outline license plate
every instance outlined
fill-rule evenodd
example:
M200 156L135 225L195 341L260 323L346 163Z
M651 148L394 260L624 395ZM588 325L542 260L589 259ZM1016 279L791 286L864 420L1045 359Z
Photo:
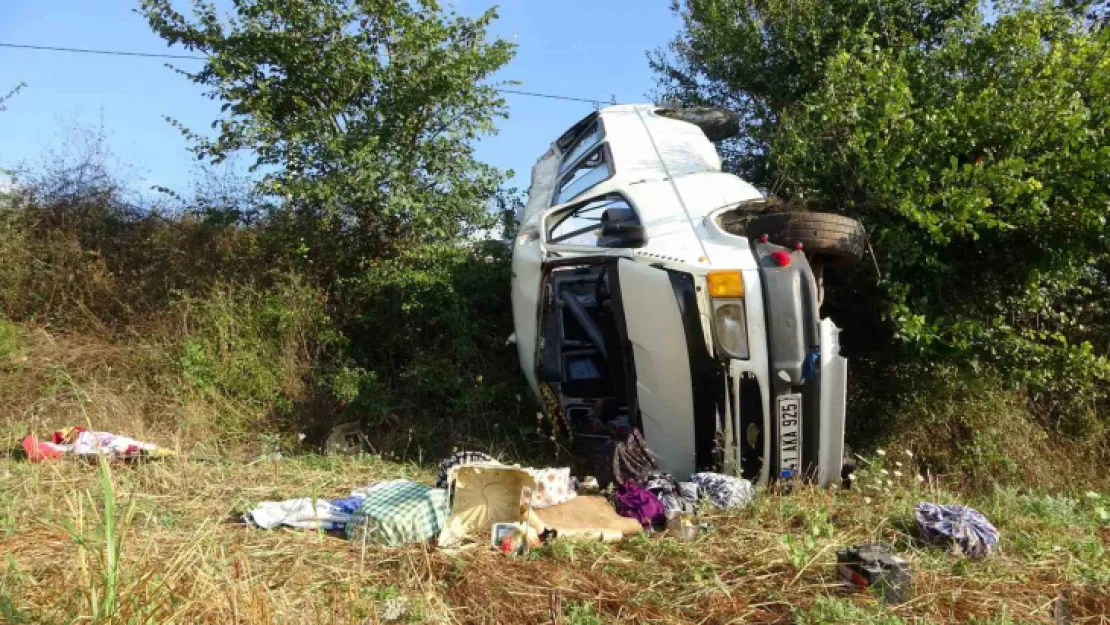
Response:
M780 478L791 478L797 475L801 461L801 450L799 426L801 417L802 394L789 394L777 396L777 401L779 420L779 438Z

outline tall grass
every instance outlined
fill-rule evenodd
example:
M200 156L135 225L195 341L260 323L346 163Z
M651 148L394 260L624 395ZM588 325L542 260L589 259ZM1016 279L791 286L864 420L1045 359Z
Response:
M88 575L87 582L76 590L84 595L92 623L107 622L115 615L119 607L120 577L120 556L123 548L120 520L117 516L116 489L108 459L105 455L97 458L99 478L99 506L91 490L79 495L75 503L76 524L67 521L63 523L72 541L78 548L77 560L80 564L79 568ZM62 370L62 377L77 399L85 425L90 432L94 429L85 401L85 397L68 372ZM86 500L96 519L91 529L86 527L87 519L84 513ZM131 507L122 521L125 528L131 517ZM90 567L90 554L93 562Z
M73 590L82 596L91 621L97 623L109 621L118 611L120 599L120 557L123 548L121 530L126 528L129 515L122 519L117 518L115 487L108 461L102 457L98 462L100 479L99 498L93 496L92 492L84 492L71 506L76 523L65 519L62 523L72 543L77 547L76 562L85 582ZM87 506L95 511L91 524L85 511Z
M507 250L501 244L406 246L348 267L304 249L303 234L279 206L256 212L251 194L230 193L220 184L172 207L132 194L115 176L95 137L89 146L20 178L20 190L0 206L0 316L53 333L80 333L117 346L140 347L145 353L135 380L191 411L190 425L233 447L260 435L281 437L287 447L304 435L311 444L322 443L335 424L358 428L375 451L411 457L437 457L457 445L486 446L493 440L517 454L534 452L528 416L535 410L504 341L510 332Z

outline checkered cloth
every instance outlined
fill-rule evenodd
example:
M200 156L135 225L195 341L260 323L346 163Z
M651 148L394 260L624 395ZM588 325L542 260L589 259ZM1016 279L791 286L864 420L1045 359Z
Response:
M422 542L436 537L446 522L448 515L448 500L446 491L406 481L395 481L370 493L347 525L347 534L350 539L361 544L374 544L386 546L397 546L414 542Z
M915 516L917 525L928 540L939 543L948 542L955 544L964 554L976 558L988 555L1000 539L1000 534L985 516L976 510L965 506L942 505L923 502L916 505Z

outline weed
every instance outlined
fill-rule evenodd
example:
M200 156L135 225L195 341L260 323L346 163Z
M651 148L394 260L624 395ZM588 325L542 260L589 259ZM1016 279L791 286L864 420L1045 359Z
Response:
M13 600L4 587L0 585L0 617L3 623L14 625L18 625L31 622L29 618L21 611L16 608Z
M905 621L898 617L888 613L875 603L863 604L840 598L825 596L818 596L814 602L812 607L808 609L794 608L793 613L798 625L828 625L846 623L873 625L904 625Z
M985 617L981 617L974 615L969 616L967 623L969 625L1017 625L1022 621L1016 621L1009 615L1004 605L1001 613Z
M13 558L9 555L5 570L0 578L0 615L2 623L17 625L31 622L29 617L16 607L14 599L8 592L8 588L15 587L17 583L23 583L25 580L17 567Z
M23 344L22 332L16 325L0 316L0 359L9 359L15 356L21 348Z
M100 461L101 491L103 510L101 519L102 533L102 548L104 564L101 574L103 596L99 607L94 600L90 602L94 605L93 618L95 620L114 614L119 604L120 567L119 563L122 546L120 537L117 533L116 501L114 485L107 459L102 457Z
M579 541L571 539L557 538L549 541L537 549L530 551L528 556L533 560L545 558L550 558L570 562L575 562L585 557L592 556L596 558L608 553L608 546L604 543L592 541Z
M593 604L586 602L569 601L565 604L563 610L566 621L566 625L602 625L603 621L597 613Z
M12 535L19 529L19 517L20 501L21 497L17 492L8 496L0 497L0 537Z
M795 569L801 573L817 556L827 550L827 540L833 536L835 529L829 520L827 511L822 507L814 509L806 509L802 513L804 528L801 536L789 535L782 536L780 540L786 550Z

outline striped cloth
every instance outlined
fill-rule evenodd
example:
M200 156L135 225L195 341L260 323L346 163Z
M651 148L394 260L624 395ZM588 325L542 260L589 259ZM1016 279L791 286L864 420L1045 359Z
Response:
M935 543L952 543L965 554L974 558L979 558L989 554L1001 538L998 531L985 516L976 510L965 506L944 505L922 502L917 504L915 514L917 525L928 540Z
M477 464L501 464L491 456L482 452L468 451L460 451L445 459L439 464L437 475L437 479L435 484L436 488L447 488L448 484L448 476L451 470L456 467Z

